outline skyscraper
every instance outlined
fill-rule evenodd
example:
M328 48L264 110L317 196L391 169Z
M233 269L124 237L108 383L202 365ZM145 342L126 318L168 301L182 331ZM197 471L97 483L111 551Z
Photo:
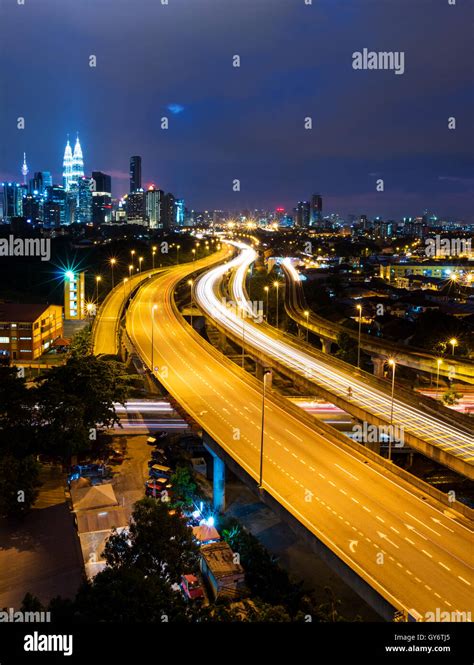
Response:
M67 193L64 187L56 185L46 187L47 200L44 205L44 223L48 226L57 226L61 224L69 224L71 221L68 214L67 201Z
M64 189L69 192L72 179L72 168L73 156L71 146L68 138L64 154L63 163L63 179Z
M172 193L167 193L164 197L163 202L163 206L162 229L170 230L174 226L175 222L175 198Z
M9 223L13 217L21 216L23 212L23 198L24 190L21 184L17 183L3 183L3 217Z
M184 226L185 222L185 203L184 199L176 199L175 204L175 217L174 221L177 226Z
M139 156L132 156L130 160L130 193L138 191L142 186L142 158Z
M96 225L111 221L112 211L111 182L111 176L101 172L93 171L92 174L92 178L94 185L92 192L92 215L93 223Z
M79 223L88 223L92 222L92 207L93 195L92 197L93 182L93 178L81 177L78 182L78 194L75 221Z
M156 189L154 186L150 186L146 193L146 215L148 219L150 228L153 229L160 228L162 224L162 212L164 191L160 189Z
M80 179L84 177L84 163L82 149L80 144L79 137L77 136L72 159L72 179L71 183L79 184Z
M128 195L127 202L127 217L128 223L135 224L146 224L145 199L145 194L142 189Z
M299 227L307 228L310 224L310 219L311 207L309 201L299 201L295 209L295 225Z
M313 194L311 201L311 217L310 222L311 226L316 226L320 224L322 220L322 197L318 194Z

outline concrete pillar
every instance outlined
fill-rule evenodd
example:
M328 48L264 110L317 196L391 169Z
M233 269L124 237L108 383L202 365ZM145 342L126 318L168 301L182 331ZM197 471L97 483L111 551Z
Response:
M222 512L225 510L225 464L221 459L206 443L206 439L209 440L210 438L208 434L204 432L203 439L204 445L207 451L211 454L213 461L213 506L215 511Z
M384 374L384 367L385 359L379 356L372 356L371 358L373 365L373 372L375 376L379 378L383 378Z
M216 512L223 512L225 509L225 464L217 455L213 455L213 507Z
M332 341L328 339L320 337L320 341L322 345L322 350L324 353L331 354L332 345Z

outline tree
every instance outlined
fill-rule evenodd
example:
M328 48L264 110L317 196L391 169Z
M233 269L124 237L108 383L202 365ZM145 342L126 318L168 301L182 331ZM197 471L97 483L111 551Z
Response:
M151 498L145 498L135 504L131 524L128 532L115 533L108 540L104 553L107 564L112 568L135 567L147 575L157 574L169 584L179 583L182 575L197 570L199 549L193 538L192 530L187 526L185 519L175 512L171 514L167 503Z
M25 516L38 497L38 488L41 484L39 480L39 465L32 455L19 459L10 454L0 456L0 516L16 518Z
M197 485L188 467L182 466L178 466L175 472L171 477L171 481L173 488L173 504L180 506L188 506L192 504L197 489Z
M94 356L81 357L72 355L64 365L50 369L37 380L38 385L34 392L37 405L37 422L41 450L45 452L66 457L91 447L91 431L102 428L109 428L120 422L115 410L114 402L125 403L130 389L128 379L124 376L122 363L116 362L107 362Z
M446 406L452 406L456 405L463 396L462 394L452 389L447 391L447 392L443 394L441 399Z
M72 339L69 351L70 357L82 357L92 355L92 328L91 324L89 324L77 332Z
M34 451L34 432L32 428L32 420L34 403L31 392L26 386L25 380L19 377L15 367L0 367L0 455L8 453L20 458Z

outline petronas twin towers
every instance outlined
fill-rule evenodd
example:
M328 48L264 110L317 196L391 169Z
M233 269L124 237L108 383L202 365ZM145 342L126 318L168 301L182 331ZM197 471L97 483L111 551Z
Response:
M84 163L82 150L78 135L77 137L73 152L68 138L65 150L63 164L63 179L65 190L68 191L77 188L80 178L84 177Z

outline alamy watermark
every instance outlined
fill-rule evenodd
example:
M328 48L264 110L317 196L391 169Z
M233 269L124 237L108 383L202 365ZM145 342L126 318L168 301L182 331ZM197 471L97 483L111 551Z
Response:
M472 252L472 238L443 238L438 234L431 238L427 238L425 241L425 252L426 256L431 258L440 257L444 257L464 255L470 255Z
M401 51L380 52L370 51L366 48L361 51L353 52L352 57L352 68L356 70L390 70L394 71L396 75L402 75L405 71L405 53Z
M405 438L403 426L391 424L387 425L376 425L370 424L365 421L363 423L354 425L352 429L353 436L351 438L360 443L375 443L379 442L386 443L392 443L396 447L403 447Z
M11 234L6 238L0 238L0 257L39 257L43 261L49 261L51 257L51 240L48 238L16 238Z
M5 608L0 611L0 623L6 622L7 623L47 623L51 622L51 613L48 611L25 611L15 610L12 608Z

